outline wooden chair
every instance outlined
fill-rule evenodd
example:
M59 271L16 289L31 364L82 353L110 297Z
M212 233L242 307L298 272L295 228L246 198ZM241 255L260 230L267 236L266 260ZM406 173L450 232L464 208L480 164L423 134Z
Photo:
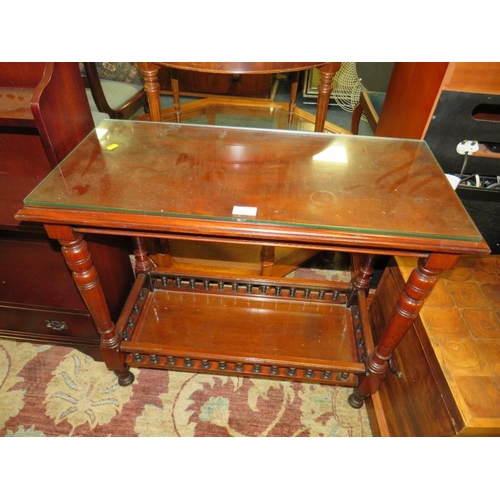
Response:
M232 97L211 97L187 104L185 109L180 102L180 92L177 71L182 70L215 74L272 74L289 73L291 80L291 89L288 107L288 124L292 123L296 109L296 101L300 71L316 68L320 71L321 81L318 87L318 97L316 114L313 118L315 132L324 132L333 79L342 63L289 63L262 63L180 62L138 62L137 64L143 76L149 107L149 120L154 121L170 121L172 114L169 110L162 110L160 104L158 72L162 66L169 69L171 79L174 104L173 119L180 124L184 109L191 114L194 108L202 112L208 104L219 104L220 108L234 107L241 112L276 107L277 103L255 99L244 99ZM165 267L195 270L205 270L213 265L218 266L222 263L226 272L233 273L236 268L240 274L247 268L247 273L268 276L285 276L316 254L316 251L279 248L264 246L256 254L256 248L251 246L234 249L234 245L209 244L197 245L176 241L168 242L162 239L150 252L157 264ZM335 133L350 133L348 131L329 123L325 130Z
M111 80L100 78L95 62L84 62L85 73L88 90L89 103L92 111L98 111L106 114L113 119L130 119L141 107L145 107L147 103L147 99L143 86L125 82Z
M359 101L355 107L352 114L351 129L351 134L358 135L360 121L363 113L373 133L375 134L379 119L379 117L385 97L385 93L379 92L371 92L363 90L360 95Z

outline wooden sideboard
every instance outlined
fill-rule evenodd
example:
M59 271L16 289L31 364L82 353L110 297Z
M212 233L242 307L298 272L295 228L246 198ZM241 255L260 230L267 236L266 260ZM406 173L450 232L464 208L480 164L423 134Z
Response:
M94 126L87 98L77 63L0 63L0 312L0 337L75 346L99 358L99 337L91 318L65 264L60 260L60 247L48 238L40 224L20 223L13 216L21 208L25 197L73 148L93 130ZM123 241L94 238L90 245L94 247L94 259L110 270L110 274L104 273L102 280L111 300L112 315L117 316L133 277L129 264L127 273L128 251ZM121 270L117 276L112 269Z

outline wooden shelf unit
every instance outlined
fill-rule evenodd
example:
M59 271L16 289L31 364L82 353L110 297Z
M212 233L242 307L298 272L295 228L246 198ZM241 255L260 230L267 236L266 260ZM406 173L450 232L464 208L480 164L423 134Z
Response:
M365 296L361 293L347 309L347 299L352 291L351 283L342 283L283 279L246 278L200 275L185 275L157 269L148 276L140 275L117 326L122 338L121 351L128 353L127 362L131 365L169 369L213 371L227 374L286 378L310 382L331 383L354 387L358 382L357 376L364 373L364 360L373 351Z

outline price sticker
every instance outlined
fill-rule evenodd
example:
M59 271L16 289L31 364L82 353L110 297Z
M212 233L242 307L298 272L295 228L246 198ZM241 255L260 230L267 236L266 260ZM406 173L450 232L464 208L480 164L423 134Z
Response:
M237 206L233 206L232 215L239 216L256 216L257 212L257 207Z

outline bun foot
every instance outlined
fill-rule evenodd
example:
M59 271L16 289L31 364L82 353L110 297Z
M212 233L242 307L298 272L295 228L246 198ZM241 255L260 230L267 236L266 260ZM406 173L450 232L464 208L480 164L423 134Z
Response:
M118 382L120 386L127 386L133 383L133 382L135 378L133 374L129 371L128 371L124 373L117 373L115 372L118 377Z
M362 408L364 403L364 399L361 398L354 393L352 393L348 398L348 404L353 408L358 409Z

